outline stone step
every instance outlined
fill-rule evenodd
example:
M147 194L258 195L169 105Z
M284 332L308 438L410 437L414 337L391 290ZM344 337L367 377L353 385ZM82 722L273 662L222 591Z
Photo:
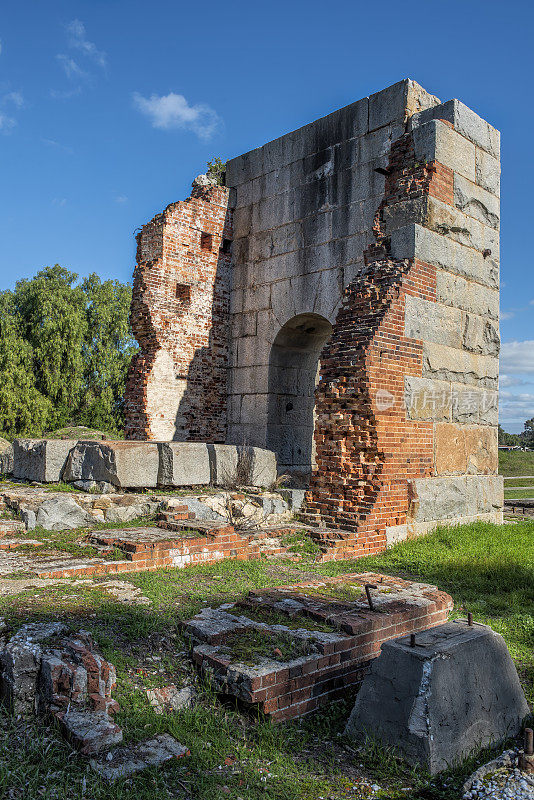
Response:
M40 541L30 539L10 538L2 538L0 541L0 550L13 550L21 547L22 546L35 547L35 548L44 546L44 543Z

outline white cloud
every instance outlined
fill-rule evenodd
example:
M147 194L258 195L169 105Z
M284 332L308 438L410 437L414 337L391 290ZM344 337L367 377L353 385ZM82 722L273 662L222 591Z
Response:
M514 394L510 392L503 391L500 393L499 410L499 416L501 420L516 421L522 422L527 419L534 417L534 394L530 393L522 393Z
M534 340L525 340L502 343L500 361L501 369L504 374L512 374L523 373L534 374Z
M106 67L106 54L98 49L95 44L86 38L86 32L84 24L80 20L76 19L66 25L66 29L69 36L69 46L74 49L77 49L90 58L102 68Z
M24 99L20 93L11 91L0 95L0 132L7 133L13 130L17 123L16 119L12 115L12 108L21 109L24 105Z
M166 130L175 129L182 129L191 130L204 140L210 139L220 126L222 121L216 112L209 106L205 104L190 105L184 96L172 92L167 95L161 96L153 94L147 99L137 92L133 94L134 104L139 111L149 117L153 127Z
M128 202L128 197L124 195L116 195L114 199L116 203L121 204Z
M73 59L66 55L63 54L59 54L55 57L60 64L66 75L71 80L82 80L88 77L88 73L81 69L77 63Z
M513 311L501 311L500 313L500 317L501 321L503 321L511 319L515 316L515 312Z
M509 375L501 373L499 377L499 388L502 389L511 387L516 386L524 385L528 382L518 377L513 377Z

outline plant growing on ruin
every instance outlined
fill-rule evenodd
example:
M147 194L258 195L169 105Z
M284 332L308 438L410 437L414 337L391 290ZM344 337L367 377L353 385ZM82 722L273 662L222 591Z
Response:
M216 157L209 161L208 160L206 173L208 177L213 179L216 183L216 184L221 186L224 185L224 178L226 170L226 162L223 162L220 158Z

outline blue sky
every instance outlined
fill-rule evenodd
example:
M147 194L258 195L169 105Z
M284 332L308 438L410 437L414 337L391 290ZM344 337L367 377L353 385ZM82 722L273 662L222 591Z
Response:
M0 289L12 287L16 280L56 262L82 275L94 271L102 276L130 280L134 261L134 230L171 202L188 196L191 181L214 155L227 159L409 76L445 101L456 96L502 131L502 300L501 419L506 430L521 430L523 420L534 415L534 290L529 236L533 164L530 143L534 112L531 84L534 7L531 2L482 0L350 2L283 1L202 2L119 0L28 0L24 3L4 3L0 16L0 150L2 181L0 187Z

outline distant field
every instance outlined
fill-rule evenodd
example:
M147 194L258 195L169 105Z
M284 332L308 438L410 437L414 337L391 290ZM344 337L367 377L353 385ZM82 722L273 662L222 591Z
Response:
M499 473L506 477L510 476L534 476L534 451L530 452L514 451L499 451Z

